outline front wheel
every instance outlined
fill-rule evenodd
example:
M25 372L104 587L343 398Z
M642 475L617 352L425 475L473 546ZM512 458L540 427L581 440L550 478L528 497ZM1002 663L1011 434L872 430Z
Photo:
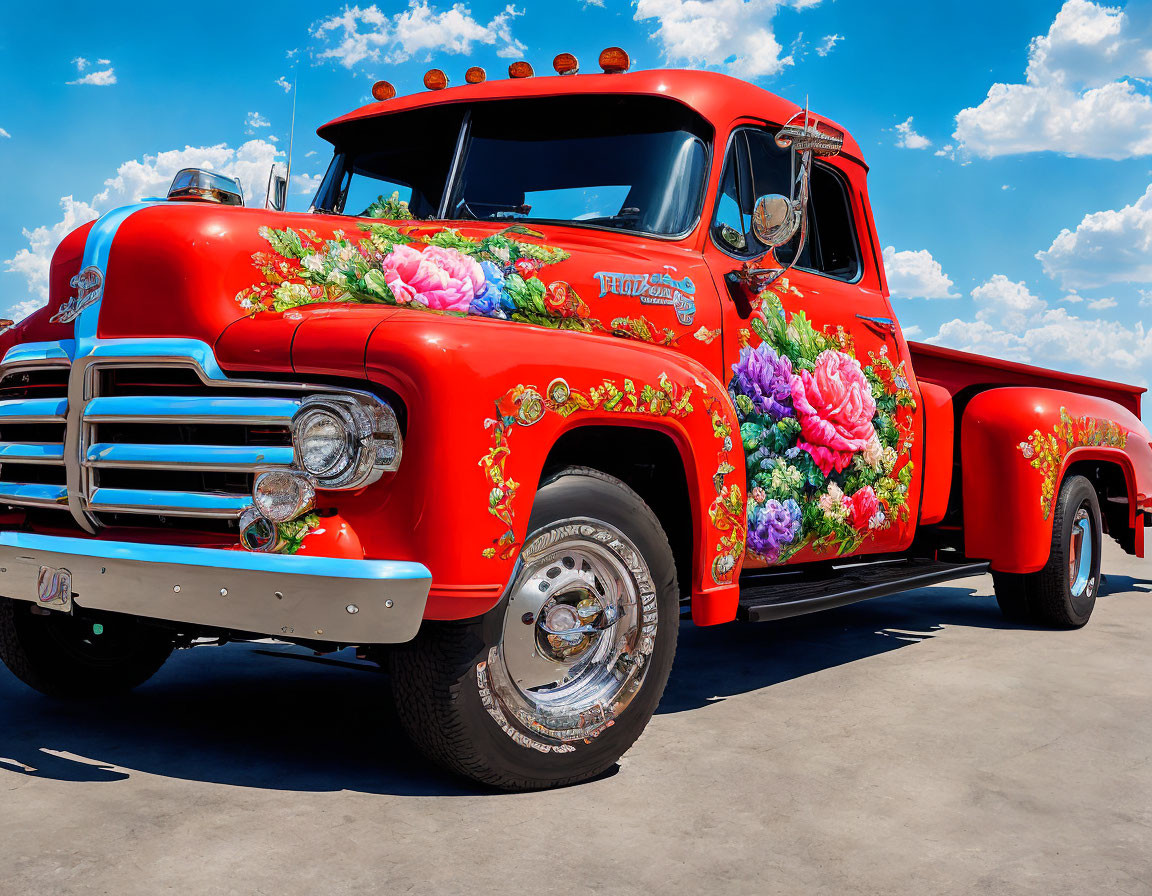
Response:
M145 625L130 616L109 616L103 624L77 617L53 612L46 616L35 614L36 605L0 597L0 658L12 673L29 686L51 697L64 698L86 698L107 696L128 691L145 682L159 670L175 648L166 632Z
M585 781L609 769L636 740L657 708L671 669L678 632L679 602L674 560L665 534L651 509L621 481L594 470L569 467L538 491L517 571L506 596L494 610L472 623L426 623L416 640L390 654L398 716L410 736L432 759L475 780L508 790L540 789Z

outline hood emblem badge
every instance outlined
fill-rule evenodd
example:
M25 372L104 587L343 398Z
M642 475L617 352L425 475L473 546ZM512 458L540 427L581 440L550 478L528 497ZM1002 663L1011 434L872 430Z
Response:
M77 294L62 305L59 309L49 320L54 323L67 323L76 319L83 310L100 301L103 290L103 273L98 266L93 265L85 268L70 280L70 286L77 290Z

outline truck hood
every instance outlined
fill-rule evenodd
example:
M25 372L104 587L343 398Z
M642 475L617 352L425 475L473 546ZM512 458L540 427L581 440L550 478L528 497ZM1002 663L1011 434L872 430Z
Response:
M669 345L693 331L697 301L714 292L700 255L683 243L575 226L433 221L374 221L336 216L284 213L192 203L153 202L113 212L65 239L54 261L49 306L15 329L13 341L71 338L75 322L49 322L78 298L73 278L83 267L96 266L103 281L96 332L100 339L183 337L207 342L244 367L283 367L295 329L308 319L368 334L389 316L436 311L468 318L506 319L514 323L624 335Z

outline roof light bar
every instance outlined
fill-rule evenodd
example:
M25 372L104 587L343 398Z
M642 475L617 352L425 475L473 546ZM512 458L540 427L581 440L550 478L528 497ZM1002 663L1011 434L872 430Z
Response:
M428 71L425 75L423 81L425 87L430 90L441 90L446 88L449 83L448 77L442 70L434 68Z
M470 84L478 84L486 81L486 72L482 67L474 66L468 69L465 75L466 82Z
M392 84L386 81L382 80L377 82L373 85L371 93L373 97L378 101L385 101L396 96L396 91Z
M556 56L553 61L554 70L560 75L576 74L579 70L579 63L576 57L570 53L561 53Z
M518 61L509 65L508 73L509 77L514 79L527 78L534 76L534 71L530 63L526 61Z
M599 59L599 64L604 73L622 73L627 71L630 67L630 59L626 51L619 47L610 47L601 52Z

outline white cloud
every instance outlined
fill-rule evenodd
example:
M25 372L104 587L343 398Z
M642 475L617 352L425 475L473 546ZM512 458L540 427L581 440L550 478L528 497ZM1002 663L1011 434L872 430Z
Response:
M832 51L836 44L844 39L842 35L838 34L831 34L825 36L816 48L816 53L822 57L829 55Z
M0 127L0 138L11 139L11 134L5 129Z
M78 72L83 72L90 64L89 60L81 56L77 56L72 61Z
M972 290L971 295L978 309L976 315L978 320L1015 330L1025 326L1030 317L1046 308L1046 303L1032 294L1024 283L1010 281L1005 275L997 274L984 283Z
M1147 383L1152 375L1152 334L1141 321L1126 323L1077 317L1060 308L1047 310L1031 318L1025 326L1014 330L997 327L985 321L967 321L956 319L943 324L937 334L926 341L980 354L1100 376L1139 380Z
M96 60L96 64L103 66L111 65L111 61L108 59L100 58Z
M270 143L258 139L249 141L234 149L224 144L167 151L123 163L90 202L77 201L71 195L61 198L62 217L55 224L22 230L29 245L3 261L5 270L25 277L30 300L18 302L0 315L15 319L14 312L32 300L38 308L48 299L48 275L51 257L62 238L77 227L112 209L149 197L164 196L176 172L183 168L198 167L217 171L240 179L245 191L246 205L260 207L264 205L268 175L273 163L283 153Z
M935 156L949 158L955 160L955 148L953 144L946 144L934 153Z
M937 333L926 341L980 354L1094 375L1147 382L1152 380L1152 333L1142 320L1112 321L1073 315L1066 308L1050 308L1046 302L1032 294L1023 282L1012 282L1002 275L996 275L971 292L978 309L974 320L954 319L943 324ZM1113 298L1091 300L1087 307L1092 310L1105 310L1119 305ZM1074 294L1065 297L1062 301L1083 302L1083 298Z
M287 93L291 91L292 85L285 77L281 76L274 82L276 86L281 88Z
M293 174L293 184L296 193L303 195L314 195L323 178L323 173L314 175L304 174Z
M305 153L305 157L308 158L316 155L318 151L314 150L311 150Z
M1032 39L1024 84L994 83L980 106L963 109L956 117L955 141L969 151L984 157L1049 150L1074 156L1119 159L1152 153L1152 102L1144 79L1152 74L1152 49L1123 10L1083 0L1066 0L1046 35Z
M60 205L63 213L61 219L52 226L40 226L30 230L26 228L21 232L30 245L21 249L12 257L4 261L6 271L19 274L27 280L29 294L34 298L17 304L24 304L28 301L36 301L37 307L48 301L48 278L51 256L59 242L71 231L85 223L98 217L98 211L91 204L75 200L71 195L60 199ZM3 315L15 320L14 306L5 311Z
M582 4L586 7L591 6L602 8L605 6L604 0L581 0Z
M270 127L270 122L266 119L258 112L249 112L244 125L249 129L258 128Z
M958 298L957 294L952 293L953 282L943 271L939 262L934 259L928 250L915 250L897 251L892 245L883 249L883 261L891 296L901 298L945 299Z
M66 82L69 85L111 86L117 83L117 79L113 68L91 72L74 80Z
M527 48L512 35L511 21L522 13L510 4L486 24L478 23L464 3L457 3L443 11L438 11L425 0L410 0L407 9L390 17L376 6L347 8L341 13L323 20L312 29L312 34L327 46L317 54L322 58L331 58L350 69L364 61L392 63L402 62L419 53L444 53L465 55L471 52L474 43L497 46L499 56L520 56Z
M653 36L659 41L666 61L719 68L744 78L755 78L774 75L795 62L793 55L782 56L783 49L772 28L772 20L778 8L788 5L800 9L815 5L819 0L668 0L636 0L634 19L638 21L657 20L657 27Z
M28 299L10 305L4 312L8 319L18 323L45 304L47 300L35 299Z
M907 120L897 125L896 129L898 136L896 145L901 148L914 149L925 149L931 146L932 142L927 138L916 132L913 127L913 117L910 116Z
M1107 283L1128 282L1152 282L1152 184L1137 201L1118 210L1106 210L1087 214L1074 230L1063 229L1048 249L1039 252L1035 255L1047 275L1059 281L1064 288L1093 288Z

